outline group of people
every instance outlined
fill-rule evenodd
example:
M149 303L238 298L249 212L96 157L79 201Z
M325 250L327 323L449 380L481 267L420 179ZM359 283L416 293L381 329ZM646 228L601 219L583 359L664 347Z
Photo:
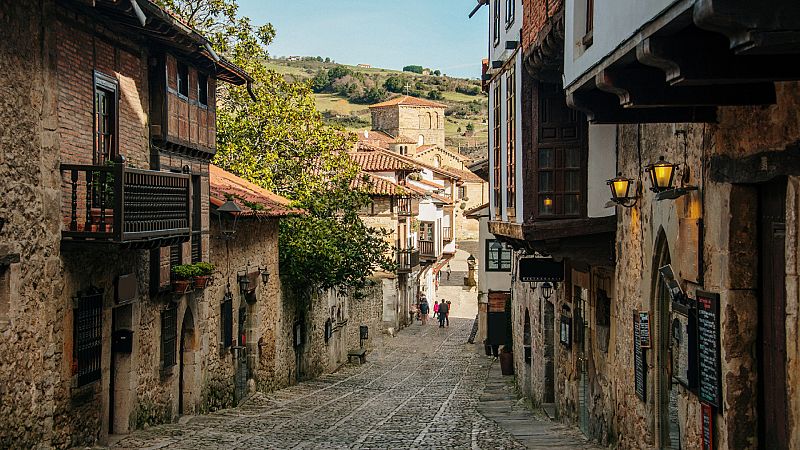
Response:
M433 315L435 319L438 319L440 328L449 327L449 315L451 308L451 302L449 301L442 300L441 303L437 300L434 304L433 309ZM430 307L425 297L421 297L417 306L417 309L419 313L419 317L423 325L427 324L427 319L430 311Z

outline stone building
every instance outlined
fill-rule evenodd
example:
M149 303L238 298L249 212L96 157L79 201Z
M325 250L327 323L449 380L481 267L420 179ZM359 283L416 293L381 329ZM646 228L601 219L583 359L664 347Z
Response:
M406 95L396 97L380 103L374 104L369 107L372 118L372 130L384 132L391 136L406 136L416 139L417 146L428 145L435 145L445 148L445 117L444 112L447 106L436 102Z
M591 1L522 1L521 61L525 67L522 79L522 170L525 216L534 215L531 225L514 226L507 212L495 211L489 229L515 247L512 266L512 315L515 368L520 389L553 416L578 425L588 437L621 448L796 448L800 443L797 349L797 256L798 118L799 72L782 69L800 41L793 24L800 20L798 5L778 1L768 7L712 1L620 2L596 14ZM585 188L559 193L545 188L549 171L557 169L556 188L567 179L562 159L543 158L542 150L580 135L584 137L563 148L583 148ZM534 268L527 260L546 256L564 266L553 290L538 282L526 287L524 281L549 274L540 260ZM586 209L571 223L540 216L549 207L562 214L569 206L564 196L575 194ZM573 122L578 128L564 128L552 135L543 120ZM509 178L497 160L495 180ZM504 10L500 1L488 1L493 13ZM780 21L765 11L782 11ZM492 58L492 65L503 66L503 58ZM556 104L562 112L547 111Z

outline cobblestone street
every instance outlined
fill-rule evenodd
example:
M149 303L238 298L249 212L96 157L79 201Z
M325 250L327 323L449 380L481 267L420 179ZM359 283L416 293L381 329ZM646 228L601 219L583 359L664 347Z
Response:
M477 353L474 346L465 343L473 320L453 319L449 328L442 329L430 324L424 327L418 324L405 329L395 338L385 338L379 349L369 354L367 365L348 365L336 373L267 395L257 394L241 407L189 418L183 422L138 431L116 442L112 448L177 448L181 449L250 448L455 448L526 448L515 437L478 412L479 398L484 388L491 360Z

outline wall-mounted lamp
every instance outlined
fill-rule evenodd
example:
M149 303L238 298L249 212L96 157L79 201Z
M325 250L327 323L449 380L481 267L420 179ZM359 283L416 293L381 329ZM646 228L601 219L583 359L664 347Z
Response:
M264 285L268 284L270 274L265 266L265 268L258 267L260 268L258 270L261 275L262 281Z
M544 282L541 286L541 295L545 300L549 300L549 299L552 295L554 287L554 285L549 282Z
M631 185L635 183L633 179L623 177L621 173L617 173L617 177L607 180L607 184L610 188L612 197L611 196L611 201L619 205L626 207L634 207L638 200L639 188L638 184L635 186L633 194L631 196Z
M554 203L553 198L548 196L549 197L545 197L542 201L543 206L543 210L542 213L544 213L548 214L553 212L553 207Z
M663 156L661 156L658 161L645 167L645 171L649 174L651 182L650 190L656 193L658 193L673 189L673 186L675 170L679 165L667 162Z
M243 272L237 272L237 283L239 284L240 292L240 293L244 293L248 291L248 288L250 283L249 278L246 271Z
M233 238L239 214L242 212L241 208L231 200L228 200L217 209L220 229L223 239L229 240Z

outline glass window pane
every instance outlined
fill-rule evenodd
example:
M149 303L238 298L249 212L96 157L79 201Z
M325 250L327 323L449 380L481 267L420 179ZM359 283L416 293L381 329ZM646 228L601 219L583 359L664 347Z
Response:
M553 168L553 149L547 148L539 149L538 168Z
M568 148L564 150L564 156L565 160L563 165L568 168L576 168L581 166L581 153L579 148Z
M580 214L580 208L579 195L564 195L564 213L570 215L576 215Z
M580 191L580 171L564 171L564 189L568 192L572 191L573 192Z
M539 181L539 190L540 192L544 191L548 192L553 190L553 173L548 171L538 173Z

